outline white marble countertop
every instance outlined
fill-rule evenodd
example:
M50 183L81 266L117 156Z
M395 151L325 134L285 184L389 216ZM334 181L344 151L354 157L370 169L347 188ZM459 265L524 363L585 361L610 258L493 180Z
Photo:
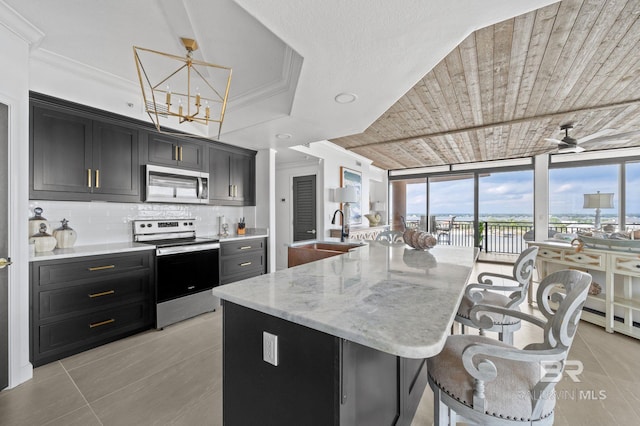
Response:
M382 242L372 241L345 254L214 288L214 294L228 301L388 353L408 358L428 358L440 352L444 344L477 255L477 249L471 247L437 246L429 251L417 251L405 245L386 245Z
M111 243L87 245L82 245L64 249L54 249L53 251L36 253L30 255L30 261L37 261L96 255L100 255L117 253L129 251L155 250L155 245L132 242L120 242L116 243ZM265 229L252 229L245 235L231 235L228 237L220 238L221 242L233 241L247 239L268 237L268 231ZM200 237L205 237L218 238L218 235L197 235Z
M155 250L155 246L153 245L131 242L122 242L120 243L112 243L76 246L71 248L55 249L53 251L36 253L30 255L30 261L37 261L87 256L118 253L132 251Z
M217 234L209 235L207 236L211 237L219 238L221 243L232 241L236 241L241 240L259 238L264 238L269 236L268 230L259 228L252 229L248 229L246 234L244 235L231 234L227 237L219 237ZM205 234L204 237L207 237Z

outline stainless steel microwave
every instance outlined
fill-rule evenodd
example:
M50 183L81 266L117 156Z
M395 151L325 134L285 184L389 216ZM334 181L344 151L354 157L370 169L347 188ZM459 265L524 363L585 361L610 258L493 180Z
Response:
M146 183L145 202L184 203L207 204L209 199L209 173L203 172L193 171L161 166L151 165L146 165Z

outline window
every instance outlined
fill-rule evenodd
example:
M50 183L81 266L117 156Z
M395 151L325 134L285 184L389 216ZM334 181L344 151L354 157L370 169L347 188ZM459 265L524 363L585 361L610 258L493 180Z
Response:
M614 194L613 202L614 208L610 209L601 209L601 224L603 228L606 224L618 226L618 212L619 200L618 179L620 166L615 164L576 167L554 168L549 171L549 226L559 232L575 232L581 229L594 227L596 211L590 208L584 208L584 194L594 194L598 192Z
M625 201L625 210L624 214L625 218L625 223L628 229L640 229L640 162L628 162L626 166L625 186L626 190Z

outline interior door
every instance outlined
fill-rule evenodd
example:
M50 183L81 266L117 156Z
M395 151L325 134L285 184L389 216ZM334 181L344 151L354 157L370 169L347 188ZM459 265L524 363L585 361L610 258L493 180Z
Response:
M8 256L8 147L8 106L0 103L0 391L8 386L8 269L5 264L10 260Z
M299 176L293 178L293 241L311 240L317 238L316 218L316 175L311 175L307 176Z

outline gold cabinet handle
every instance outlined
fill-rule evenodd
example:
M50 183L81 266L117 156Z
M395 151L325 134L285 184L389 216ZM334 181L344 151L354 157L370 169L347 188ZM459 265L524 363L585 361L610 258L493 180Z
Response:
M234 197L235 197L239 196L237 194L237 185L234 185Z
M244 266L248 266L252 264L252 262L246 262L239 264L239 266L244 267Z
M9 259L4 258L0 258L0 269L2 269L12 264L12 262L9 257Z
M95 169L95 186L96 188L100 188L100 172L98 168L96 171Z
M110 319L103 321L89 324L89 328L94 328L109 324L115 322L115 319Z
M179 148L179 160L182 161L183 161L183 148L181 145Z
M233 185L229 185L229 196L232 197L233 195Z
M88 168L90 169L87 169L87 173L88 187L91 188L92 186L92 169Z
M243 246L239 248L239 250L243 250L250 249L253 247L251 246Z
M111 269L115 268L115 265L104 265L106 266L92 267L88 268L89 271L97 271L102 270Z
M95 298L108 295L115 294L115 290L108 290L110 291L106 291L98 293L89 294L88 297L91 298Z

